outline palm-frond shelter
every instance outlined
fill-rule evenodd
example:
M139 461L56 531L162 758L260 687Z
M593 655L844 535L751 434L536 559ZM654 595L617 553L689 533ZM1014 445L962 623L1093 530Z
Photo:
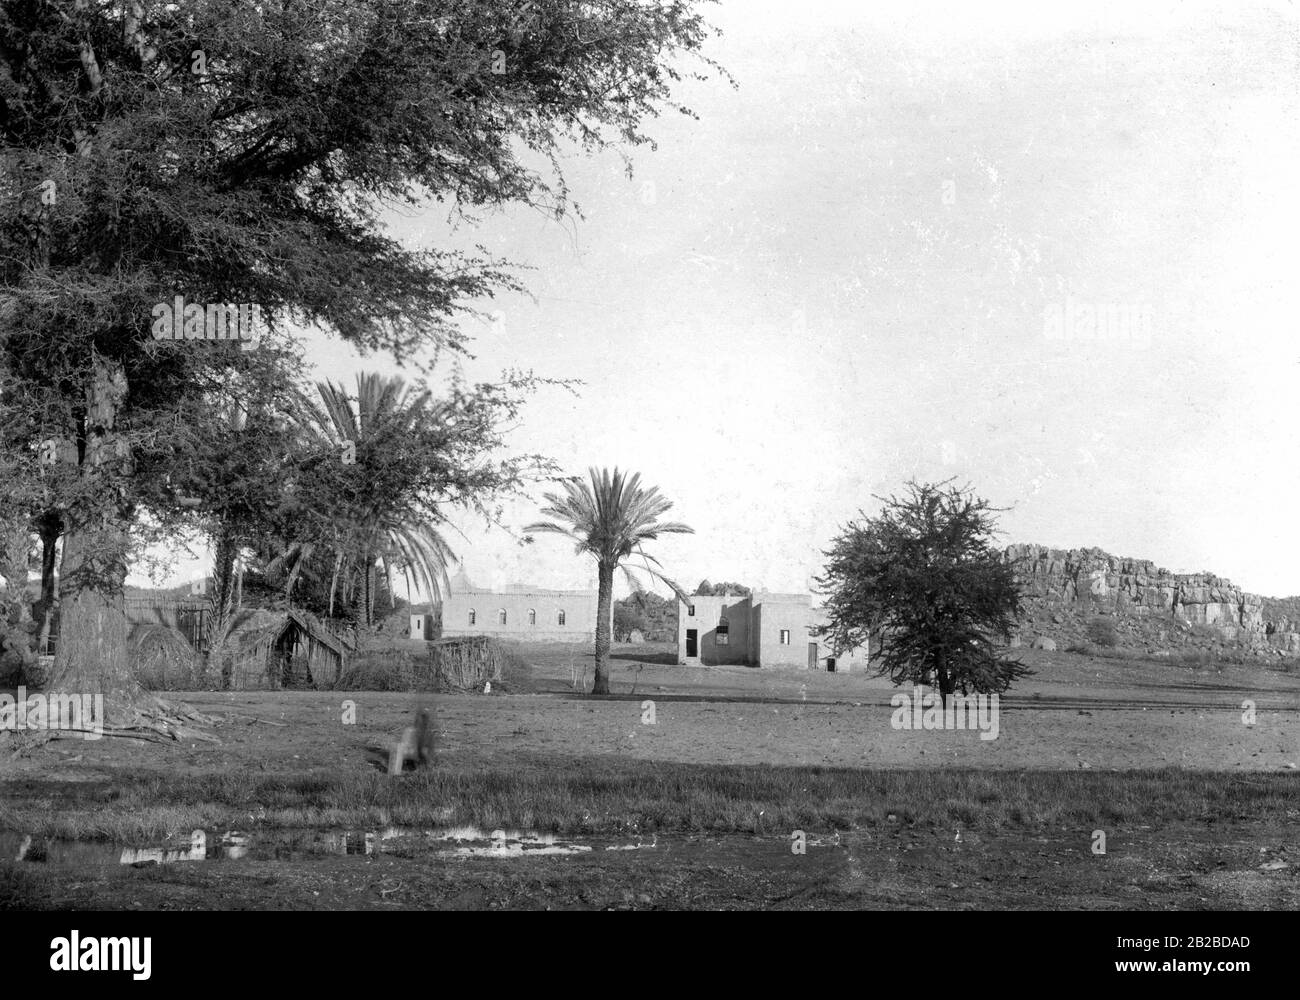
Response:
M283 611L258 611L232 630L227 641L232 655L229 683L232 688L269 688L331 685L337 681L354 649L354 640L330 630L320 619L301 609L290 608Z

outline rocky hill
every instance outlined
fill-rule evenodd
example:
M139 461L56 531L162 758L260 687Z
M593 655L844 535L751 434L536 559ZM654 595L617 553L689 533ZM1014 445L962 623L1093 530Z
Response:
M1244 592L1225 579L1211 574L1173 574L1149 561L1113 556L1099 549L1058 550L1036 545L1011 545L1003 553L1022 586L1026 615L1020 642L1050 639L1060 648L1087 641L1090 633L1112 631L1119 645L1153 651L1183 647L1228 648L1262 658L1300 655L1300 598L1271 599Z

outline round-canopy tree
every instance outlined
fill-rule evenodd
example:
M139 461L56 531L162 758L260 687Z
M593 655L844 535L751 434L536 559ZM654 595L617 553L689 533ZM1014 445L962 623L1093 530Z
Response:
M950 693L1001 693L1017 678L1033 673L994 642L995 638L1009 639L1020 615L1020 593L1012 570L992 543L996 525L990 503L947 481L936 484L909 483L906 496L875 497L884 505L879 515L850 522L832 544L825 573L817 582L826 593L827 622L819 631L838 649L865 647L872 638L879 639L880 672L896 683L936 685L946 706Z

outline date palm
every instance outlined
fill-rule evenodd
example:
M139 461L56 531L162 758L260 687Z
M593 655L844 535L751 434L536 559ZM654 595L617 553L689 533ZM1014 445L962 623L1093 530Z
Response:
M448 405L433 401L428 390L413 391L400 377L358 372L356 397L350 397L342 386L326 381L316 383L321 405L314 407L314 430L336 455L340 446L350 442L355 450L355 464L333 470L345 482L348 501L332 511L325 546L333 553L334 569L330 587L330 610L341 576L354 574L360 578L362 619L367 626L374 624L377 565L382 565L392 595L392 569L397 568L435 600L446 592L446 567L455 556L437 529L426 517L417 516L405 498L386 488L385 464L421 461L421 455L411 454L417 438L442 421ZM316 547L308 543L299 554L308 560Z
M530 524L524 531L564 535L576 542L576 553L590 555L596 560L598 572L598 597L595 639L595 678L591 694L608 694L613 579L616 570L621 569L635 588L640 587L635 575L624 563L635 555L643 560L647 573L669 585L680 597L684 595L682 588L659 572L660 562L643 551L643 544L666 534L693 533L693 529L682 523L658 520L673 506L655 487L641 487L639 475L594 468L589 469L590 483L577 478L563 482L565 495L546 494L542 514L552 520Z

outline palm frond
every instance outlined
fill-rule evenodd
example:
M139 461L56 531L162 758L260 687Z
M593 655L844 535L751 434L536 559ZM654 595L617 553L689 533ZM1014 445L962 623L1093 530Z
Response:
M612 470L590 467L585 478L562 481L563 493L547 493L541 514L552 520L535 522L524 529L529 532L562 534L577 542L577 552L592 555L601 566L624 567L623 562L635 553L646 556L641 547L644 542L656 540L660 535L693 533L693 529L681 522L659 520L673 505L654 487L642 487L640 473L625 473L616 467ZM655 572L679 593L680 588Z

